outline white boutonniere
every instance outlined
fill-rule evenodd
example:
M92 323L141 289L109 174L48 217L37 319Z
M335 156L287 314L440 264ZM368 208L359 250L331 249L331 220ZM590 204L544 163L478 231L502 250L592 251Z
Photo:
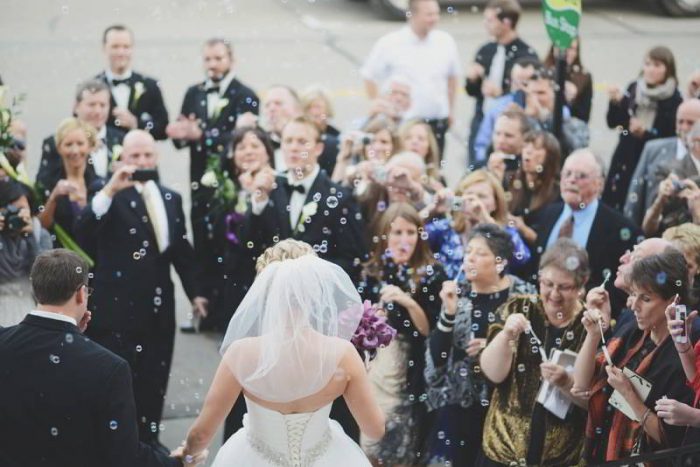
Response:
M212 115L212 119L217 119L220 115L223 110L229 103L229 99L225 98L220 98L216 104Z
M119 160L119 158L123 150L122 146L117 144L117 145L112 146L111 155L111 162L113 163Z
M203 186L211 188L211 187L215 187L218 183L216 174L212 171L211 170L204 173L200 180L200 182Z
M138 102L138 101L142 96L145 92L145 86L143 82L137 81L134 85L134 95L133 102L135 106Z
M304 232L305 228L303 224L307 222L311 217L317 213L318 209L318 202L312 201L303 206L300 218L297 224L296 230L300 232Z

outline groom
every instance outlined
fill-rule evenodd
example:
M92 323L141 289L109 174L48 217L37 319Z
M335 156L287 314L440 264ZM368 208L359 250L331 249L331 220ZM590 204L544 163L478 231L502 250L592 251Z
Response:
M20 324L0 330L0 372L4 380L0 384L0 466L49 466L58 467L81 466L181 466L180 461L139 441L136 413L129 366L126 361L82 335L91 317L86 305L92 290L88 287L89 265L78 255L66 249L54 249L37 256L30 274L33 294L38 302L36 310L30 312Z

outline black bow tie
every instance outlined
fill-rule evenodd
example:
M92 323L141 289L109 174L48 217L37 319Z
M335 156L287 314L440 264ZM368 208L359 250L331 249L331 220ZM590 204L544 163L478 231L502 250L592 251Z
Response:
M116 87L117 86L121 84L124 84L129 85L129 80L128 78L126 79L113 79L111 80L112 86Z
M288 193L290 194L294 191L304 194L306 193L306 190L304 186L300 184L292 185L287 180L284 184L284 185Z
M207 94L214 93L219 93L220 89L220 87L218 86L212 86L208 88L207 87L206 92Z

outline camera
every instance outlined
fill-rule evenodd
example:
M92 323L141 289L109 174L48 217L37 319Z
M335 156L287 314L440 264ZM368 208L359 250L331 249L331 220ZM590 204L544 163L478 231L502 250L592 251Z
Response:
M504 156L504 163L507 171L516 171L519 167L520 163L519 162L519 157L515 155L507 154L505 155Z
M387 172L386 168L382 166L379 166L374 169L372 173L372 177L379 183L385 183L387 180Z
M27 224L23 218L19 215L20 209L13 205L9 205L0 210L0 212L4 218L4 225L2 231L8 233L21 231Z
M451 211L456 212L462 212L464 209L464 199L460 196L453 196L447 198L446 203L450 208Z
M137 169L132 173L131 180L134 181L145 182L151 180L158 180L158 173L156 169Z
M687 317L687 309L685 305L677 304L675 307L675 320L683 320L682 330L682 334L675 336L675 342L680 343L688 343L688 337L686 331L686 326L685 321Z
M359 131L352 131L347 133L343 133L341 136L341 141L352 141L355 146L365 146L370 144L374 139L374 135L370 133L367 133Z
M676 194L680 193L683 189L687 188L685 184L682 181L673 179L675 180L672 180L672 184L674 192L674 194Z

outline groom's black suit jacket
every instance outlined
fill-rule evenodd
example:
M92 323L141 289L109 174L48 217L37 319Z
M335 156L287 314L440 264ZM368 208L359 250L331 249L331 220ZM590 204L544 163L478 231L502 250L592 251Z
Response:
M365 260L366 248L364 241L364 224L360 216L357 205L350 191L331 181L325 172L321 169L306 195L305 205L316 200L318 208L316 213L310 217L310 222L304 224L303 231L293 229L290 223L288 207L290 200L290 192L284 186L288 184L286 177L278 176L276 181L277 187L271 191L268 203L260 215L254 215L250 207L241 230L243 242L256 257L268 247L281 240L292 238L309 243L318 251L319 256L340 266L355 280L361 263Z
M110 331L147 336L154 332L173 333L175 325L174 285L170 275L171 264L175 267L187 295L191 299L200 294L194 252L186 233L186 219L183 212L181 195L159 184L167 218L169 233L169 247L164 251L159 253L152 223L142 196L133 187L122 190L115 195L109 210L106 214L98 218L93 211L91 200L81 213L75 224L76 239L92 256L95 262L91 284L95 290L90 300L93 317L89 331ZM97 181L90 189L94 193L102 188L102 181Z
M127 362L82 335L77 327L71 323L29 315L18 325L0 330L0 464L4 467L93 467L180 466L180 462L157 452L139 441L130 369Z

